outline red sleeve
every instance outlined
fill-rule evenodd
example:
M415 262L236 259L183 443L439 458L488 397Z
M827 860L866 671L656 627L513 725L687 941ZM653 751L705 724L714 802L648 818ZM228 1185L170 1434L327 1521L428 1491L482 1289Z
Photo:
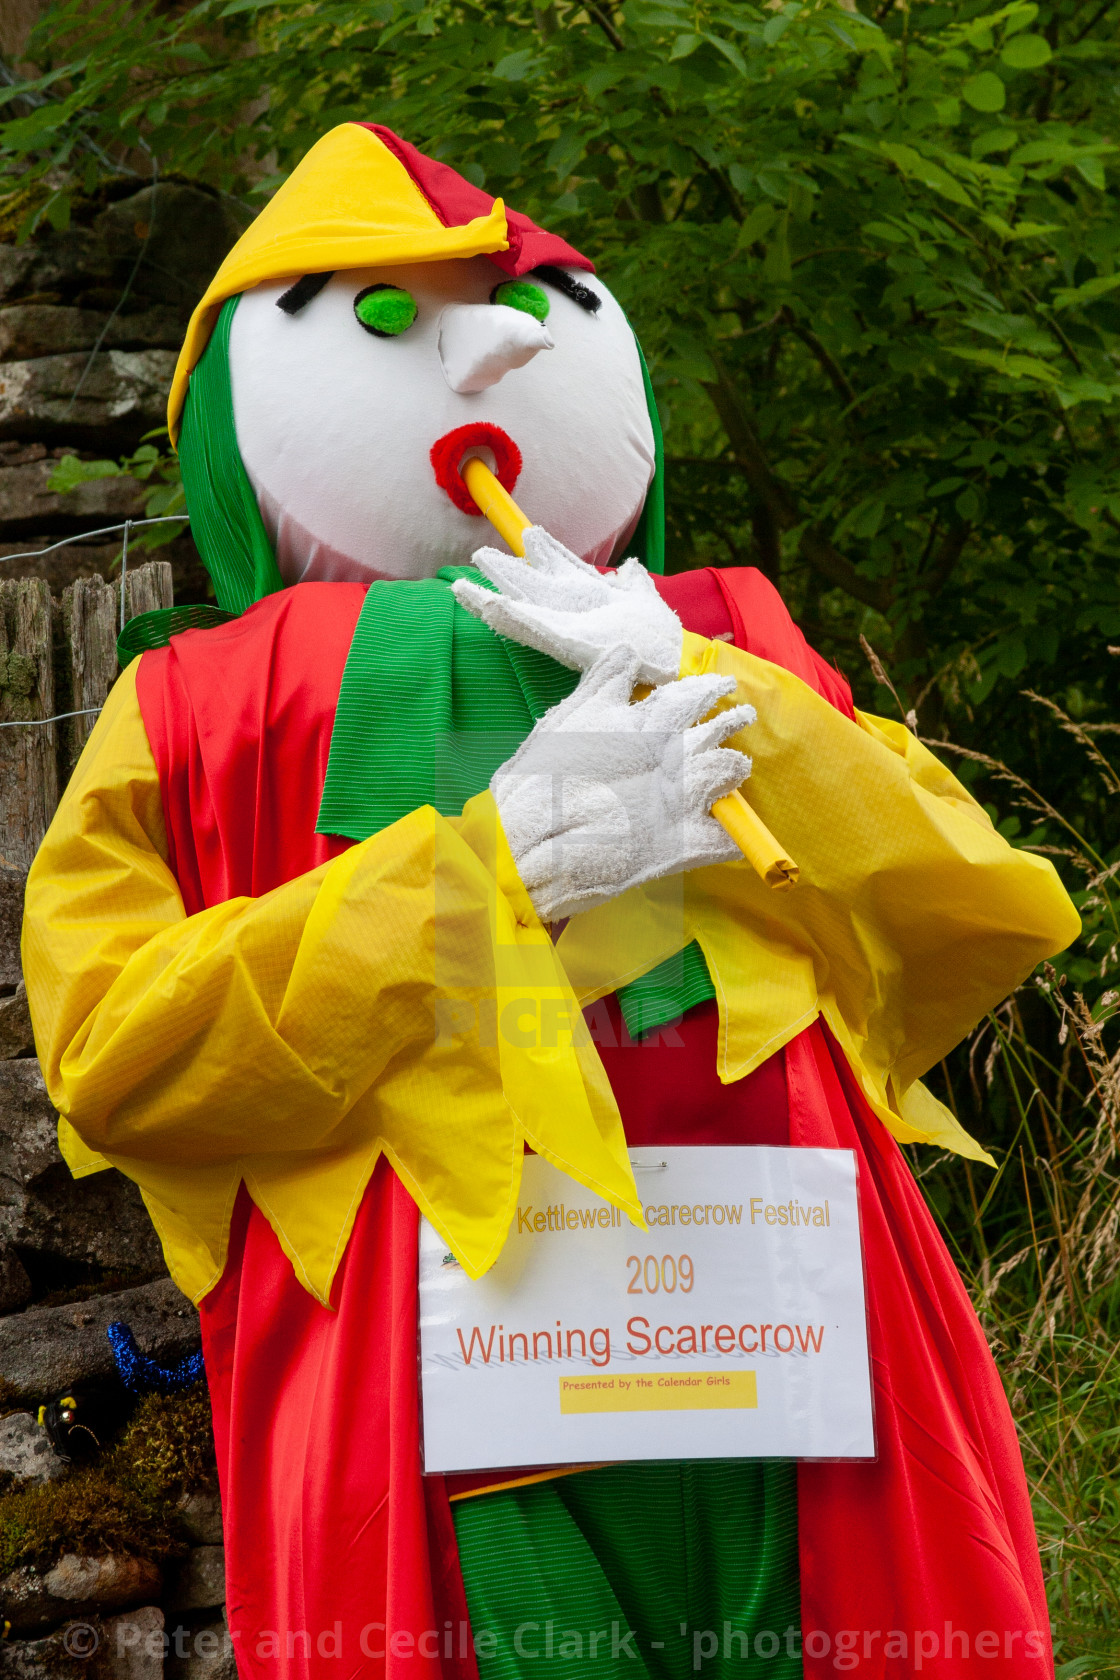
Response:
M260 896L340 853L350 842L315 832L341 678L366 589L360 584L304 583L267 597L229 624L177 634L168 647L141 655L136 694L160 779L170 863L189 914L236 896Z
M811 648L790 615L778 591L756 567L737 568L706 568L653 579L661 595L680 617L686 629L709 638L733 641L737 647L789 670L849 718L855 713L850 687L842 675Z

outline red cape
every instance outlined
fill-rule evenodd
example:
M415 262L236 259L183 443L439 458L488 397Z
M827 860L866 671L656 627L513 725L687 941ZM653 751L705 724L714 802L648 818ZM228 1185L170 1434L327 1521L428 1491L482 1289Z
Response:
M613 1000L593 1025L631 1143L772 1143L853 1149L858 1159L878 1454L875 1464L802 1463L798 1476L804 1673L812 1680L851 1670L878 1680L903 1680L924 1669L944 1680L1053 1675L1048 1612L1018 1441L1002 1387L976 1315L898 1146L870 1112L828 1033L818 1022L746 1080L723 1087L716 1076L715 1004L702 1005L650 1044L630 1044ZM228 1613L243 1676L476 1680L445 1481L421 1476L416 1338L417 1209L383 1161L366 1192L328 1313L300 1287L265 1219L241 1192L226 1272L201 1309L225 1513ZM169 649L143 656L137 681L140 706L161 778L170 856L189 913L239 894L260 895L338 854L349 843L314 833L342 672L364 593L361 585L308 583L267 598L229 626L177 636ZM848 685L808 647L772 586L756 570L701 571L656 581L687 627L785 666L850 716Z

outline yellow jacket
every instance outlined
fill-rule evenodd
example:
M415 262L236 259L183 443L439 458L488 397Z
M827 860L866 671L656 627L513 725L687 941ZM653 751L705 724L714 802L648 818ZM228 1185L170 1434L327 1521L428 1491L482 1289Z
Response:
M617 1107L578 1010L698 939L719 995L719 1077L740 1079L822 1014L842 1046L871 1104L893 1134L990 1160L918 1079L1041 961L1076 938L1080 921L1049 862L1009 847L957 780L903 726L860 715L853 724L789 672L729 646L686 634L682 672L729 671L760 716L742 744L754 759L750 801L801 867L801 885L775 895L745 863L706 869L635 891L570 922L555 948L520 883L488 793L471 800L458 820L422 808L327 864L258 899L238 898L188 917L168 865L158 775L137 705L134 665L120 678L87 745L28 878L23 959L40 1055L66 1158L78 1175L114 1164L140 1185L178 1284L197 1301L221 1276L233 1199L244 1181L308 1289L325 1302L366 1184L382 1151L471 1275L480 1275L499 1253L513 1211L526 1143L584 1184L640 1219Z

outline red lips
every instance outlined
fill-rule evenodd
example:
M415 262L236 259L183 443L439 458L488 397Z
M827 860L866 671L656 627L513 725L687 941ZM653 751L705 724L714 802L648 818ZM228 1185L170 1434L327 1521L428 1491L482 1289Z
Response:
M468 515L481 517L481 513L468 492L460 474L460 464L468 453L484 447L494 455L496 477L507 492L512 492L522 468L522 455L516 444L502 428L491 423L479 422L458 427L439 438L432 446L430 456L437 482L459 509Z

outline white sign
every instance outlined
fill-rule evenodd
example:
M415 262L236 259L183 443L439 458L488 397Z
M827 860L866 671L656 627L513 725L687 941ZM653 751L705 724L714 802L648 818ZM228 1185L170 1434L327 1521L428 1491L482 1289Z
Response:
M637 1459L727 1457L870 1458L875 1453L854 1153L844 1150L753 1147L677 1147L632 1152L648 1233L537 1156L527 1157L512 1229L499 1261L480 1281L470 1281L426 1220L420 1238L420 1317L425 1469L440 1472Z

